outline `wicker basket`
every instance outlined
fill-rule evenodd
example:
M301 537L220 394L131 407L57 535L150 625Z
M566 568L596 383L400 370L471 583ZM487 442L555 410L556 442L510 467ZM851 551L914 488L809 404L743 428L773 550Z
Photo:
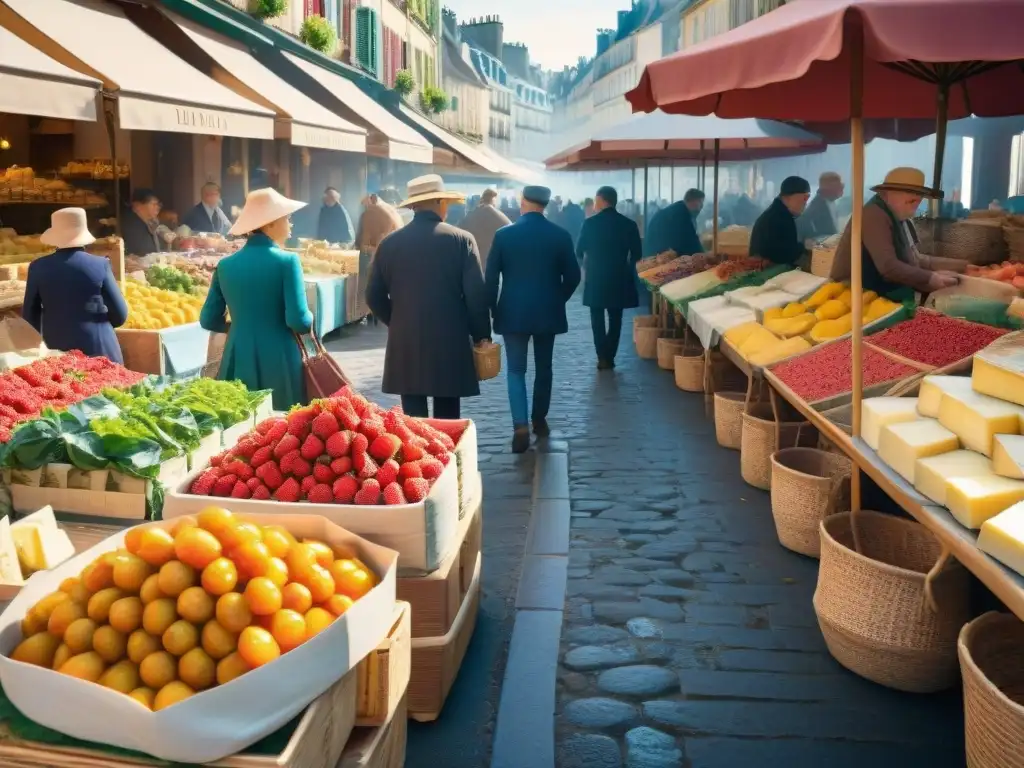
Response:
M492 379L498 376L501 370L501 345L496 343L492 343L474 347L473 352L474 362L479 382Z
M660 322L660 318L656 315L645 315L634 317L633 330L633 339L636 344L638 337L638 330L644 328L657 327Z
M1021 768L1024 764L1024 624L1013 615L989 612L965 625L959 634L958 651L963 682L966 738L966 760L969 768Z
M746 394L742 392L715 392L714 397L714 416L716 437L719 445L726 448L739 450L741 446L743 415L746 404Z
M748 484L763 490L770 490L772 470L771 456L780 448L797 446L813 438L813 443L817 442L817 433L805 422L788 422L777 425L771 405L764 403L754 403L742 416L741 445L741 475Z
M821 562L813 604L830 653L847 669L879 684L904 691L924 693L946 689L957 682L956 642L959 630L970 617L968 573L943 551L929 530L911 520L873 512L834 514L821 522ZM855 550L854 521L861 552Z
M796 447L779 450L772 456L771 495L772 512L780 544L788 549L815 558L820 557L820 522L826 517L848 507L849 478L851 471L851 462L847 457L812 448Z
M675 367L675 357L684 351L685 343L683 339L663 337L657 339L656 346L657 361L658 367L665 370L674 371Z
M642 359L655 359L657 356L658 340L670 332L667 328L657 327L638 327L634 329L636 351L638 356Z
M1004 239L1008 249L1009 259L1013 261L1024 261L1024 228L1016 226L1011 226L1007 225L1003 227Z
M704 392L705 366L704 352L697 352L678 354L674 357L675 384L679 389L689 392Z
M819 248L813 248L810 269L812 275L825 278L830 280L832 267L837 252L835 249Z
M921 218L914 221L915 227L920 239L920 248L923 253L948 258L962 259L973 264L982 265L996 263L1006 260L1008 251L1000 219L980 218L954 221L942 219Z

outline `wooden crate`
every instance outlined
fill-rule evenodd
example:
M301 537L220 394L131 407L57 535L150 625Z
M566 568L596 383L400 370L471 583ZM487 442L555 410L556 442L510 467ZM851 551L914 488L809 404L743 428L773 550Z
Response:
M130 370L148 374L165 375L166 369L161 332L157 330L122 329L116 329L117 338L120 345L124 361L124 366Z
M460 669L475 628L480 602L480 574L482 559L478 554L472 581L462 600L462 604L450 630L444 636L425 638L414 638L412 642L412 673L409 685L408 698L409 717L420 722L430 722L438 718Z
M397 598L411 603L412 609L412 638L443 636L450 630L460 609L464 588L463 562L467 563L471 570L480 551L481 536L479 532L482 515L479 505L471 513L467 513L459 523L457 531L457 547L442 563L438 569L426 575L400 576L397 581Z
M356 728L353 732L342 756L337 768L403 768L405 763L408 723L407 703L403 697L390 720L386 724L373 728Z
M398 601L396 605L394 622L387 638L369 655L358 666L358 696L356 726L378 726L387 724L403 701L407 690L411 672L411 611L409 603Z

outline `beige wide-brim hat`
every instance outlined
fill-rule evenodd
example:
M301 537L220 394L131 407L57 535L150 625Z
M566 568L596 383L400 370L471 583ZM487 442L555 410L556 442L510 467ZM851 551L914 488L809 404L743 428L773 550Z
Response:
M287 198L282 195L272 188L265 188L251 191L246 199L244 207L228 234L235 236L248 234L258 230L262 227L281 218L288 216L306 206L307 203Z
M400 203L398 207L407 207L420 202L437 199L465 202L465 195L455 192L446 190L444 182L440 175L430 174L412 179L407 185L407 198Z
M944 196L942 190L934 190L925 185L925 174L921 170L910 167L898 167L889 172L882 183L871 188L872 192L889 191L905 192L920 195L924 197L940 199Z
M41 242L59 249L63 248L82 247L95 242L95 237L89 232L85 210L79 207L59 209L51 214L51 226L40 235Z

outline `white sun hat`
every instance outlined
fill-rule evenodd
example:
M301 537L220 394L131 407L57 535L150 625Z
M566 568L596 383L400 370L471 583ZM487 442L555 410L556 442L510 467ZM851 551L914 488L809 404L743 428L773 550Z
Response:
M400 203L398 207L407 207L416 203L436 199L460 201L465 202L465 195L451 191L446 191L444 182L441 176L436 174L430 174L412 179L407 185L407 198Z
M41 242L59 249L63 248L82 247L95 242L95 237L89 232L85 210L79 207L70 207L55 211L51 215L51 226L40 235Z
M274 221L287 216L304 207L307 203L287 198L282 195L272 188L265 188L252 191L247 197L243 209L228 234L235 236L249 234Z

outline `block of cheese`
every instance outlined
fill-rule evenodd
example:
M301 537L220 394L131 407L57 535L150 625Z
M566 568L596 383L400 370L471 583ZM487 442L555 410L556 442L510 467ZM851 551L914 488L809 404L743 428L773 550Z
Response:
M7 585L20 585L24 583L16 549L11 532L11 527L8 517L4 516L0 521L0 583Z
M878 449L880 431L885 426L896 423L916 420L920 418L917 408L917 398L885 397L875 397L866 399L862 402L861 427L862 436L867 444L874 450Z
M996 435L993 444L993 470L998 475L1013 479L1024 479L1024 435Z
M910 483L914 483L916 462L920 459L954 451L959 448L959 441L955 434L939 424L935 419L922 419L914 421L896 423L887 425L881 429L878 450L879 457L890 467Z
M1024 405L1024 347L1019 343L1018 334L1011 334L998 340L975 355L973 364L972 379L973 387L976 392L1020 405Z
M991 457L993 450L993 439L996 434L1019 434L1024 408L1001 400L971 391L971 392L947 392L942 396L938 417L941 424L958 436L963 447Z
M946 495L947 479L959 477L973 477L979 475L987 475L992 473L992 462L983 455L967 450L957 450L928 458L919 459L915 465L914 486L917 491L940 506L947 506Z
M978 548L1018 573L1024 575L1024 503L1017 503L983 523L977 541Z
M26 575L54 567L75 554L75 548L66 532L58 528L52 509L48 506L15 523L10 527L22 573Z
M918 411L922 417L938 418L941 399L946 392L960 394L972 391L972 383L969 377L934 375L923 378L918 395Z
M1018 502L1024 500L1024 481L1000 477L991 472L970 477L959 477L947 478L946 489L946 505L953 516L964 526L971 529L977 529L986 521Z

